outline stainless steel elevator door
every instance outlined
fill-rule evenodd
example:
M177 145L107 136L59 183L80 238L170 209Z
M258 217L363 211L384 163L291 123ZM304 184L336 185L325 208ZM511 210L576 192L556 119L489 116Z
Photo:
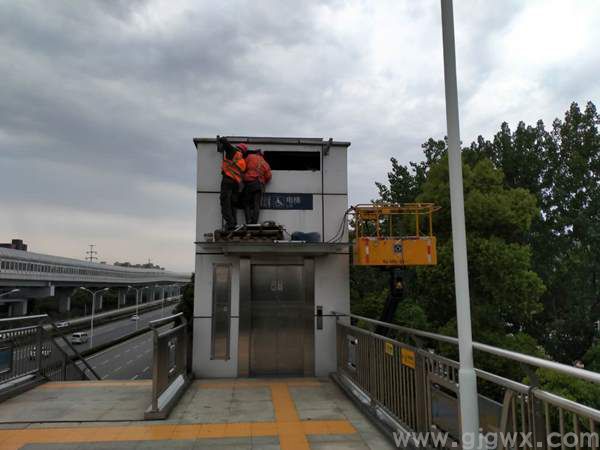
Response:
M305 303L305 294L303 278L303 266L291 265L281 266L253 265L251 271L251 314L250 371L251 375L302 375L304 371L304 335L306 326L307 310Z

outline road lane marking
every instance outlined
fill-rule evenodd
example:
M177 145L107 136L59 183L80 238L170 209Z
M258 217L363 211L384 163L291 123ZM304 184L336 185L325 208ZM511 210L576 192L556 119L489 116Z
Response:
M143 373L149 370L150 367L148 366L141 372Z
M119 366L119 367L113 370L112 373L114 373L122 369L122 366Z
M104 354L109 352L114 351L120 346L122 346L126 344L130 344L133 341L138 341L142 340L149 339L148 333L150 333L150 331L123 342L115 345L102 351L92 355L90 357L86 358L88 361L94 358L96 358Z
M132 380L136 380L138 378L139 374L136 374L135 376L130 379Z

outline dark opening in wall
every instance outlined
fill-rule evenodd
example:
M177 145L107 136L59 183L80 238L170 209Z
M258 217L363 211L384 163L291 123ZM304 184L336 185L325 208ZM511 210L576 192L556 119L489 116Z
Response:
M266 160L270 165L272 170L319 171L321 157L319 152L285 151L265 151L264 156Z

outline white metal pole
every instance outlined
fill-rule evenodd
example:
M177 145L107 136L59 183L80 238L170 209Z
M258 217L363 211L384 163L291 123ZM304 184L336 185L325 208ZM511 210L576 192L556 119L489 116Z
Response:
M473 443L474 448L479 448L479 421L477 389L477 381L473 363L473 353L469 288L463 188L462 165L460 142L454 28L452 0L441 0L442 31L443 39L444 69L449 166L449 175L454 265L456 303L459 349L459 389L461 428L464 442L468 440Z
M93 346L94 324L95 301L95 297L97 292L92 292L92 309L91 318L90 347L91 349Z
M139 291L137 287L136 290L136 321L135 319L136 327L136 331L138 330L139 314Z

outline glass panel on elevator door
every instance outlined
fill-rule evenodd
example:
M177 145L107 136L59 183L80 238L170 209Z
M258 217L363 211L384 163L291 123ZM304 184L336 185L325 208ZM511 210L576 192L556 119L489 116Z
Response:
M230 317L231 279L231 265L227 264L215 264L213 272L213 295L212 328L211 359L228 360L229 358Z
M304 336L307 317L307 309L305 305L305 299L303 275L303 266L297 265L253 265L251 271L251 316L250 371L251 375L302 375L304 371Z

